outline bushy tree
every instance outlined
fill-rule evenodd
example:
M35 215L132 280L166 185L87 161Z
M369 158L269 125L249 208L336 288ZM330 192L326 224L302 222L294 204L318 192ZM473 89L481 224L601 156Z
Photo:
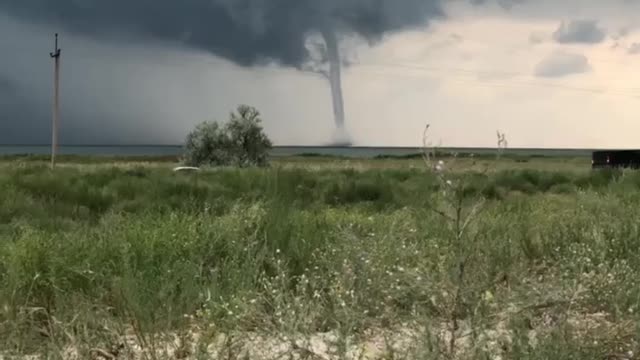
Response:
M184 161L186 165L193 166L200 166L206 164L214 166L219 166L227 164L230 162L229 142L226 135L223 130L217 122L204 122L196 126L192 132L188 134L185 145Z
M264 166L268 164L268 151L272 148L272 144L270 140L262 130L260 114L255 108L246 105L242 105L237 108L237 113L231 113L231 117L226 126L226 131L231 143L231 149L234 159L235 165L240 166Z
M224 126L216 122L205 122L198 125L186 138L184 159L185 165L194 166L237 166L241 167L256 166L268 166L268 152L272 147L272 143L262 129L260 114L257 109L246 105L240 105L235 113L231 113L230 119Z

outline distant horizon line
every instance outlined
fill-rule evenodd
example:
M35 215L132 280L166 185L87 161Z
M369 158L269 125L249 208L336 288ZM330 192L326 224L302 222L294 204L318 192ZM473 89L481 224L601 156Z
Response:
M419 146L354 146L310 145L273 145L273 148L288 148L311 149L315 148L334 149L415 149L422 149L425 147ZM64 147L71 148L75 147L96 148L114 148L118 147L125 148L160 147L169 148L179 148L185 145L171 144L59 144L58 147ZM640 150L640 148L582 148L570 147L564 148L542 147L509 147L505 150L555 150L570 151L603 150ZM478 149L482 150L487 149L495 149L498 147L480 146L439 146L440 149L470 149L468 150ZM52 144L0 144L0 147L50 147Z

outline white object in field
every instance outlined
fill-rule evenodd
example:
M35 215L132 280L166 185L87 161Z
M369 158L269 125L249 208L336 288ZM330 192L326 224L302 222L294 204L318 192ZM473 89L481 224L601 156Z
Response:
M201 170L197 167L190 167L186 166L184 167L177 167L173 169L174 172L189 171L197 171Z

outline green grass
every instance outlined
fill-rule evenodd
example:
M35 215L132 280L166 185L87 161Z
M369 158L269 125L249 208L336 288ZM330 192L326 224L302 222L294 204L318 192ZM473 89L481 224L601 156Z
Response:
M345 160L309 160L308 167L298 160L280 161L272 169L223 169L190 174L173 173L167 165L64 164L53 172L39 162L5 162L0 168L0 350L7 355L39 354L46 358L90 357L97 349L107 352L120 348L120 357L175 358L179 355L160 352L177 336L191 358L208 358L212 348L224 350L227 359L243 355L236 342L260 335L277 340L330 338L338 354L346 355L353 344L370 341L385 346L385 335L407 341L402 347L384 346L384 358L429 359L447 358L447 345L438 343L437 330L451 323L452 313L459 327L459 358L482 358L500 353L504 358L537 359L605 358L637 350L640 285L640 172L591 171L563 166L524 166L529 163L502 160L487 175L459 168L449 178L463 184L460 188L463 214L482 198L487 201L458 240L448 224L434 209L446 209L446 186L409 160L375 160L352 162ZM254 344L256 353L276 354ZM465 276L461 279L456 270L464 262ZM213 347L224 333L227 340Z

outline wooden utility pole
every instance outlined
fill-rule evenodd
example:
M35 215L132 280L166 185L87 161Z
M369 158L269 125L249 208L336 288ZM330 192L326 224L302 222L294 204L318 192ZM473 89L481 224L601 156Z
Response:
M54 59L54 86L52 124L51 164L52 170L55 166L55 158L57 149L58 137L59 106L59 83L60 61L61 49L58 48L58 35L56 32L55 37L55 47L54 52L50 53L50 57Z

